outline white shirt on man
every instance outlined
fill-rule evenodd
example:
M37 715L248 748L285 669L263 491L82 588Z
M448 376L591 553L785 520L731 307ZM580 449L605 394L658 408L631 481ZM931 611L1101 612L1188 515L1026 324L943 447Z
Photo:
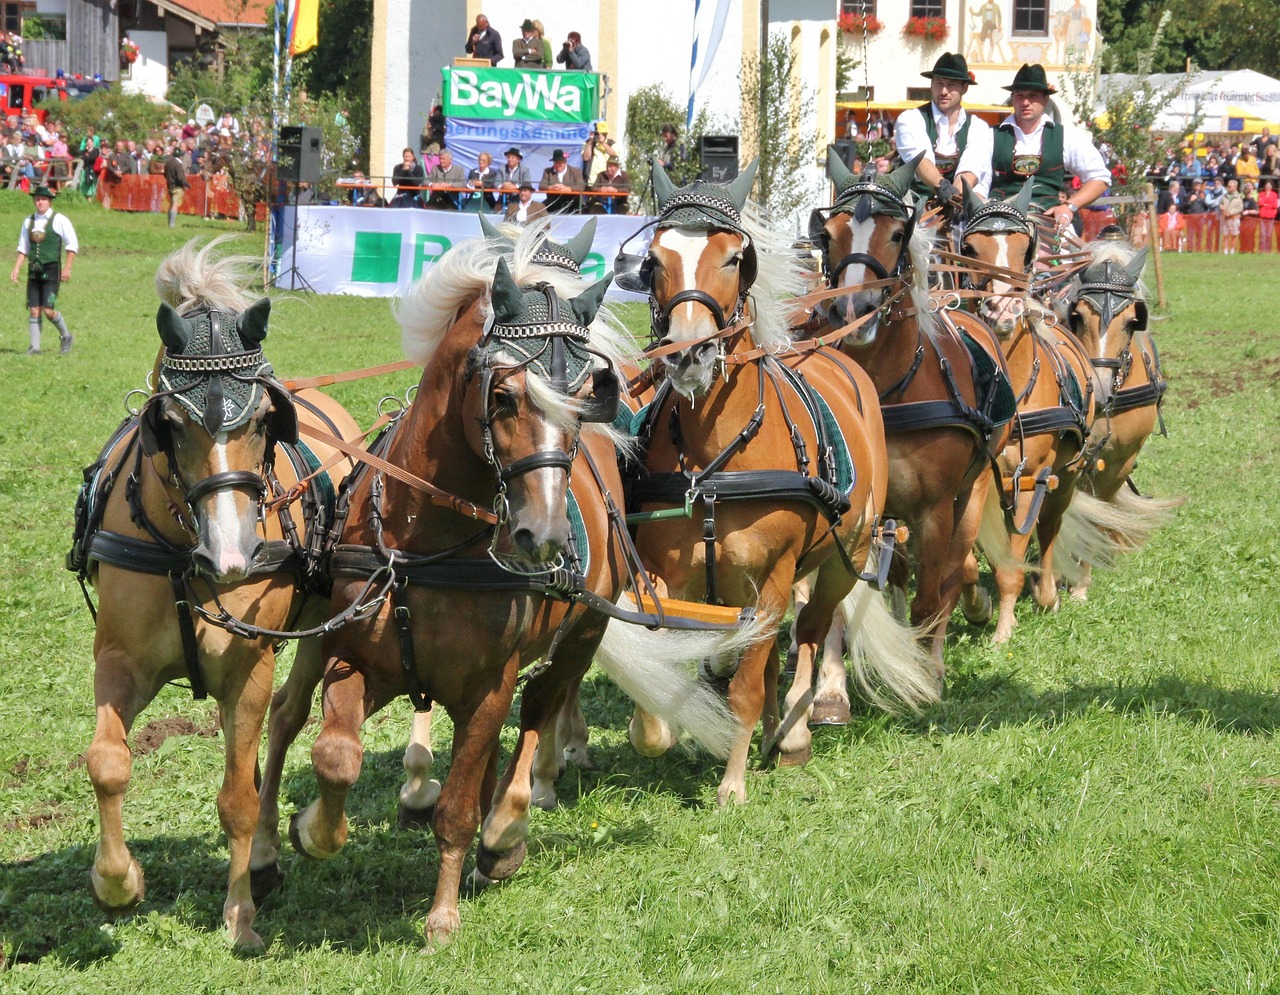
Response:
M52 219L52 230L62 238L64 252L78 253L78 242L74 228L69 220L65 215L55 212L52 206L44 214L35 214L31 227L36 232L44 231ZM27 222L32 216L27 216L21 226L17 252L27 256L31 256L31 244L29 239Z
M1013 115L1008 115L1000 125L1011 124L1015 140L1014 155L1041 155L1044 127L1064 127L1063 140L1063 162L1066 174L1078 177L1082 183L1100 179L1110 186L1112 177L1104 159L1087 134L1076 128L1057 125L1046 114L1041 117L1035 129L1028 133L1022 131Z
M989 125L980 118L973 117L969 127L965 150L960 155L954 175L969 172L976 177L974 192L985 198L988 194L992 176L993 132ZM902 113L897 119L894 135L896 149L902 160L908 162L923 150L926 160L936 165L935 151L929 140L923 110L916 108ZM956 155L957 137L965 121L972 116L961 108L954 130L944 114L931 101L930 105L938 138L937 151L944 155Z

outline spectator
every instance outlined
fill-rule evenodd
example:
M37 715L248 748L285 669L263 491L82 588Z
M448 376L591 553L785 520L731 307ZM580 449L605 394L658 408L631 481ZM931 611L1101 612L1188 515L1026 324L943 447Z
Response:
M556 62L564 64L566 69L587 72L592 72L592 67L590 53L582 44L581 36L577 31L569 32L567 39L563 44L562 49L556 57Z
M497 198L491 191L497 187L500 176L500 172L492 166L492 158L490 153L481 151L478 156L478 167L469 171L467 178L467 185L478 190L486 206L491 209L497 206Z
M627 173L621 169L620 158L616 155L610 155L607 160L605 169L601 172L592 186L593 190L601 192L615 192L619 196L607 197L590 197L590 210L597 213L616 214L627 214L627 202L631 187L631 182Z
M1244 209L1244 199L1238 188L1238 180L1233 177L1226 182L1226 189L1219 202L1218 209L1221 220L1222 240L1222 253L1227 254L1238 254L1240 238L1240 217Z
M1184 248L1187 225L1186 220L1179 209L1178 202L1174 200L1170 202L1168 211L1161 213L1158 220L1161 244L1162 250L1169 251L1181 252Z
M1186 215L1197 215L1207 213L1209 209L1205 205L1203 193L1205 188L1202 180L1197 179L1192 181L1192 187L1187 196L1185 205L1181 212Z
M1261 176L1280 177L1280 147L1272 141L1264 147L1263 159L1260 164Z
M1259 216L1263 221L1274 221L1280 209L1280 194L1277 194L1274 181L1270 179L1264 179L1258 194Z
M521 182L533 182L528 167L522 163L523 155L517 147L509 147L504 154L506 164L501 173L499 188L504 193L516 193Z
M1203 174L1203 169L1193 149L1188 148L1184 153L1180 169L1180 174L1183 179L1193 179L1200 178Z
M581 155L583 162L582 170L584 178L589 186L604 171L608 158L618 156L618 151L608 138L609 127L606 121L600 121L584 144Z
M1237 177L1242 183L1246 180L1257 180L1260 175L1260 170L1253 146L1249 146L1241 152L1236 162L1235 168Z
M1157 214L1163 214L1167 212L1171 202L1178 202L1181 209L1182 189L1180 181L1176 180L1171 180L1166 189L1161 191L1157 199Z
M518 189L518 199L509 205L504 216L504 221L513 222L523 226L541 217L546 216L548 212L544 204L532 200L533 190L533 184L527 180L520 183Z
M230 134L238 136L240 129L240 125L238 121L230 110L226 110L217 122L217 126L220 131L226 129Z
M1210 153L1207 157L1206 161L1202 169L1202 178L1209 182L1220 175L1220 166L1218 157L1216 153Z
M489 59L491 65L496 66L502 59L504 54L500 34L491 27L488 17L482 13L477 15L476 19L465 46L465 53L474 57Z
M545 200L546 209L552 213L566 213L576 210L579 198L567 195L584 190L585 185L581 171L569 164L563 150L555 148L551 164L543 173L539 183L539 189L546 194L551 194Z
M179 145L175 142L170 149L169 156L163 161L163 173L169 198L168 227L175 228L178 214L189 184Z
M679 140L677 130L673 124L668 123L661 126L660 133L662 144L658 152L663 169L678 187L687 182L686 174L688 170L688 152L686 146Z
M393 168L392 181L398 191L391 203L391 207L409 207L421 205L420 191L416 189L425 185L426 173L411 149L406 147L402 152L402 163Z
M513 42L512 49L513 60L516 68L523 69L549 69L549 64L545 57L543 43L533 21L526 18L521 25L521 37Z
M546 33L543 23L535 18L532 22L538 39L542 45L543 53L543 61L549 69L552 64L552 46L550 40L545 37Z
M1256 194L1256 189L1255 184L1251 181L1245 180L1242 185L1243 208L1242 216L1246 216L1255 217L1259 216L1259 203Z
M1221 176L1215 176L1212 181L1205 188L1203 196L1206 207L1209 212L1217 212L1220 202L1226 192Z
M459 209L463 198L456 192L446 189L450 187L462 187L466 185L466 176L461 167L454 163L451 152L446 149L441 151L439 161L435 168L431 170L428 176L428 184L432 190L426 206L432 208L454 210Z
M351 186L348 192L349 203L353 206L374 206L367 203L372 196L376 196L376 189L367 179L362 170L355 170L351 180Z

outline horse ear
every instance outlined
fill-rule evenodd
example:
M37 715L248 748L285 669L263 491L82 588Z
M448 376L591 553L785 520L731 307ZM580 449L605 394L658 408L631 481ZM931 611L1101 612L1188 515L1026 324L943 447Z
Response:
M757 157L729 184L729 194L736 208L741 212L750 194L758 168L759 161Z
M505 258L500 257L495 270L491 291L491 297L494 316L497 321L506 323L524 316L525 310L522 291L512 277Z
M480 225L482 236L487 239L496 239L507 243L511 242L502 232L498 227L488 220L483 212L477 214Z
M666 173L659 159L655 156L651 161L652 179L657 208L659 212L675 192L674 185Z
M1148 252L1148 249L1144 246L1124 267L1126 274L1136 283L1141 277L1144 270Z
M1025 216L1029 215L1031 206L1032 196L1032 192L1034 177L1029 177L1024 183L1022 188L1011 203L1013 207Z
M851 181L854 177L837 152L834 145L829 145L827 150L826 171L828 178L835 184L837 191L845 184Z
M593 216L585 223L576 235L565 243L565 247L570 255L580 266L585 259L593 244L597 226L597 219Z
M883 185L893 191L899 198L903 198L909 190L911 185L914 180L918 166L925 154L923 150L911 160L898 167L885 177Z
M187 321L170 305L166 302L161 302L156 316L157 328L164 345L173 353L178 354L183 352L190 338L191 330Z
M580 325L588 327L595 318L605 294L613 279L613 273L609 272L604 278L585 290L580 295L569 302L572 310Z
M241 340L245 345L250 347L258 345L266 336L268 329L268 321L271 308L271 299L264 297L252 305L237 318L237 327Z
M964 212L967 217L972 217L975 212L982 206L984 202L981 198L974 190L970 182L967 178L962 178Z

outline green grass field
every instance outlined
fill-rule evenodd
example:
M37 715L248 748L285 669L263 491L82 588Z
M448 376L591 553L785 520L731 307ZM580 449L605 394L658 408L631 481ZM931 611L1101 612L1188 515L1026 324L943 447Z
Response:
M1143 552L1096 578L1089 602L1039 616L1024 602L1012 642L994 649L985 631L954 624L946 702L916 720L862 714L847 728L818 730L807 768L752 772L749 805L722 811L713 804L720 771L704 757L679 751L655 762L637 757L626 742L627 701L601 676L583 689L598 771L565 774L556 813L533 813L529 861L510 883L463 902L463 930L449 948L427 957L420 936L438 863L430 835L395 831L396 792L411 710L403 700L365 725L365 770L350 799L351 843L323 865L284 851L285 885L261 906L256 924L270 948L263 958L237 959L221 936L227 857L214 803L223 764L210 706L169 687L138 720L190 730L138 748L124 816L127 836L148 877L147 899L136 914L112 920L94 907L87 882L98 830L93 792L80 757L93 735L92 626L74 577L62 568L80 473L121 418L125 391L140 386L156 355L154 269L164 253L189 237L227 229L191 220L170 233L161 216L117 216L71 201L84 250L60 302L76 337L75 351L28 357L23 288L0 288L0 373L5 399L0 431L0 992L948 992L1263 992L1280 990L1280 694L1280 546L1274 537L1280 474L1280 344L1276 258L1166 256L1171 310L1156 327L1171 385L1165 409L1170 437L1150 440L1136 479L1147 492L1189 496L1177 522ZM266 351L284 376L306 376L398 359L398 332L385 301L299 296L278 302ZM314 726L295 747L285 774L285 814L315 796L307 753ZM366 425L381 394L403 392L410 376L335 391ZM0 193L0 231L15 241L28 199ZM261 254L261 240L244 237L245 251Z

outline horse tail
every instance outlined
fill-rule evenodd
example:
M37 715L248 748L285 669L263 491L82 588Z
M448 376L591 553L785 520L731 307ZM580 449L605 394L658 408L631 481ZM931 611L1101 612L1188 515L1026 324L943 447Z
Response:
M1123 555L1142 549L1156 531L1172 521L1186 498L1158 499L1135 495L1122 488L1110 501L1103 501L1083 490L1077 491L1064 515L1054 558L1055 572L1070 583L1076 583L1083 579L1079 569L1079 563L1104 568L1111 566Z
M1025 569L1026 564L1014 554L1010 540L1004 512L999 496L1000 481L996 480L988 491L979 525L978 544L993 568Z
M623 691L645 710L661 718L675 731L690 736L716 757L725 757L740 734L740 726L724 698L708 684L699 680L691 661L736 659L751 646L773 636L776 619L756 618L735 629L694 631L667 629L650 630L645 626L610 620L594 660ZM635 604L626 593L617 601L621 607L634 612ZM727 669L714 665L713 670Z
M922 639L924 628L917 630L899 621L893 614L883 596L859 580L839 606L845 620L852 671L858 688L869 701L887 711L893 711L898 703L917 713L922 706L936 703L940 697L934 662Z

